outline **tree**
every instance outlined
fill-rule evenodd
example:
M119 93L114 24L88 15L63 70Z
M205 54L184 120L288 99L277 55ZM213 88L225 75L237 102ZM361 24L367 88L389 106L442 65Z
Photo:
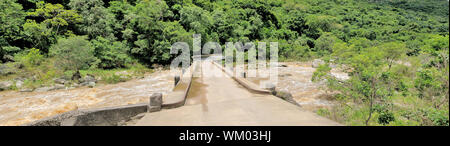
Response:
M50 56L56 58L56 62L59 67L65 71L69 70L73 70L77 71L81 69L85 69L89 68L96 59L94 55L94 50L91 45L86 36L74 36L67 38L60 38L57 43L51 46L50 51Z
M380 46L385 54L384 56L385 56L386 61L388 64L389 69L392 67L393 63L401 57L406 54L406 46L404 43L398 42L391 42L387 43L384 43Z
M391 96L393 91L385 84L390 84L388 80L390 80L383 75L387 72L384 68L387 63L383 58L386 57L382 49L378 47L370 47L366 48L347 50L348 51L355 55L347 56L346 53L339 53L341 59L339 62L348 64L352 70L350 73L351 77L349 80L340 80L329 74L330 69L319 69L318 72L314 73L313 79L317 81L322 79L326 79L329 87L332 90L339 91L339 95L345 100L352 100L356 102L363 103L368 109L367 117L364 122L365 125L368 125L373 116L376 111L374 107L379 104L384 104L387 98Z
M130 49L124 43L116 41L112 41L99 36L97 39L91 41L92 46L94 49L94 56L96 57L101 61L98 65L98 67L106 69L124 67L131 62L131 58L128 56L127 51Z
M69 24L73 24L78 23L82 21L81 17L73 10L66 10L61 4L57 4L45 3L41 1L36 3L37 9L31 12L28 12L27 15L34 18L38 20L42 20L42 22L37 21L29 19L23 26L26 35L28 40L33 43L33 46L39 48L46 53L48 52L48 47L55 42L57 35L71 35L72 33L69 29L68 31Z
M123 31L124 35L128 42L132 43L130 53L146 63L146 64L157 63L169 63L173 57L170 53L170 46L176 42L188 42L188 39L191 38L191 34L186 32L182 26L177 21L171 22L164 22L163 20L168 17L171 17L172 15L164 1L159 2L157 1L140 1L136 6L126 17L131 18L126 30Z
M90 39L94 39L99 36L106 38L113 39L114 38L112 26L117 22L113 14L111 13L103 6L104 4L102 0L71 0L68 5L82 16L83 20L81 24L77 25L77 29L83 34L87 34Z
M15 1L17 0L2 0L0 3L0 62L10 61L13 54L19 52L20 48L14 46L16 41L22 39L22 28L20 27L24 22L25 17L25 13L22 9L22 6Z
M190 6L184 6L180 11L180 23L187 31L191 31L197 34L201 34L202 36L203 42L206 42L207 38L209 38L210 32L211 32L212 20L210 15L208 11L204 10L201 8L194 5Z
M319 37L315 42L315 51L322 55L331 53L333 52L333 48L335 43L341 41L330 33L326 33Z

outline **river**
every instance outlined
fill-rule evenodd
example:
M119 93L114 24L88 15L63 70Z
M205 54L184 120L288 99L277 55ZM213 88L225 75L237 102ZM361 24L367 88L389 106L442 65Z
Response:
M148 102L150 95L158 92L164 94L172 90L174 82L173 77L167 69L162 71L157 71L148 75L141 79L135 79L125 82L115 84L99 85L93 88L83 87L72 89L66 89L43 92L29 92L7 91L0 92L0 125L5 126L12 126L25 124L33 121L58 114L76 109L95 108L133 104L145 102Z

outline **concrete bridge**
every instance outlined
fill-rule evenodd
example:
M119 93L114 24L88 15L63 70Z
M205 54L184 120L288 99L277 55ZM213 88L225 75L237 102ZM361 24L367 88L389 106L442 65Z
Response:
M211 60L204 60L197 62L202 64L204 68L195 68L193 74L203 74L199 77L194 77L180 81L179 86L187 89L175 89L173 94L168 96L163 97L163 104L169 102L170 105L178 105L178 106L156 112L146 113L146 115L135 124L138 126L245 126L296 126L336 126L340 124L328 119L319 116L314 113L303 110L298 106L288 102L269 93L257 92L248 85L244 81L233 78L224 72L221 67L213 64ZM217 76L205 76L205 74L214 74ZM183 98L178 98L184 94Z

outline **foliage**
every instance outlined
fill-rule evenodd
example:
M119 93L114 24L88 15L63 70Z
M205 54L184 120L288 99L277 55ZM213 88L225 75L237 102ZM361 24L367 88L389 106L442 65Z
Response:
M106 38L113 39L114 38L112 26L117 22L115 19L113 14L108 12L108 10L103 6L104 4L102 0L71 0L68 5L72 8L71 9L76 11L83 19L82 23L77 26L78 30L81 34L85 34L89 36L89 38L94 39L99 36Z
M0 59L2 63L14 62L25 66L25 74L38 76L34 79L30 79L26 84L35 85L47 82L47 78L82 69L94 72L109 72L104 70L126 69L134 65L150 66L154 64L169 64L175 55L170 53L170 46L176 42L187 42L192 44L192 34L201 34L203 43L214 41L224 44L228 42L278 42L280 61L302 61L321 58L330 64L319 67L313 77L312 81L325 81L332 96L339 104L335 109L323 110L322 114L349 125L448 125L448 117L449 97L449 2L444 0L281 0L179 0L60 0L1 0L0 5ZM339 80L330 74L333 66L337 66L351 75L349 80ZM113 82L120 81L119 77L110 74L103 76ZM388 108L377 110L378 105L392 105Z
M82 19L76 12L72 10L66 10L61 4L57 4L45 3L42 1L36 3L37 7L38 8L33 11L26 14L35 19L28 19L23 26L24 31L28 41L32 42L32 46L41 49L47 53L48 51L48 47L55 42L58 35L70 35L72 31L69 28L69 24L79 23Z
M76 70L85 69L89 68L96 59L94 55L94 50L89 42L86 37L82 36L74 36L76 37L62 38L58 39L58 40L57 44L52 45L50 49L50 56L55 57L57 61L57 65L61 67L64 71L69 70Z
M98 58L101 61L98 65L98 67L107 69L124 67L131 62L131 58L128 56L127 51L129 50L126 44L120 42L114 41L109 40L99 36L97 39L91 41L92 46L94 49L94 56Z
M22 7L20 4L16 3L16 0L4 0L0 1L0 63L2 62L11 61L11 59L10 59L13 55L15 53L19 52L21 49L17 47L13 46L16 41L21 40L23 36L21 35L22 31L22 29L20 26L24 23L25 15L24 11L22 11Z

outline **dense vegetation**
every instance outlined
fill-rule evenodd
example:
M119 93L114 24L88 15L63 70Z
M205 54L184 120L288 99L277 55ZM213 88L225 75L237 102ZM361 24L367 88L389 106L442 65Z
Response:
M334 99L340 103L336 108L319 110L320 114L348 125L448 125L449 91L449 2L444 0L263 0L72 0L0 0L0 62L24 69L23 75L36 75L39 82L53 77L72 73L78 70L89 70L124 68L139 64L148 65L169 63L175 56L170 54L170 46L177 41L191 42L192 34L197 33L202 34L202 42L213 41L221 42L278 41L281 60L307 60L315 58L322 58L328 63L343 65L351 75L351 80L341 81L329 76L330 66L321 66L315 74L313 80L318 81L325 79Z

